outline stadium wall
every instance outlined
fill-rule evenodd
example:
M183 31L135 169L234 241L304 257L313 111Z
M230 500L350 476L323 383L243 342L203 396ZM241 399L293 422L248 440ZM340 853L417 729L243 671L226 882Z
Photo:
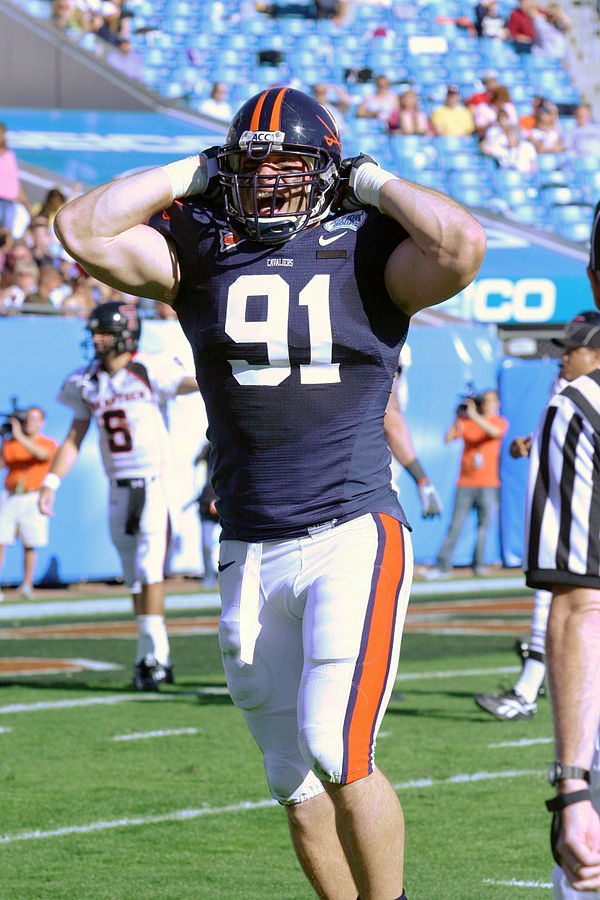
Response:
M420 460L442 496L445 511L441 519L422 521L415 484L396 462L392 467L399 494L413 528L414 555L418 563L432 563L449 524L462 444L459 440L445 446L443 436L470 381L478 392L500 383L504 415L511 421L510 434L526 434L535 427L555 366L547 361L502 361L502 348L493 325L473 325L415 327L408 336L412 360L406 371L406 416ZM50 545L39 553L37 579L47 583L107 580L120 576L119 561L110 541L107 525L107 482L99 457L96 427L92 424L72 471L65 479L56 497L56 512L50 524ZM40 404L47 412L46 434L61 443L71 422L71 411L55 400L66 373L84 364L79 342L87 336L82 320L27 315L0 319L2 350L0 357L0 411L9 412L11 396L16 395L20 406ZM172 440L172 512L174 537L168 566L171 573L200 574L202 565L197 510L192 501L202 487L204 472L192 463L205 438L206 414L199 394L176 398L165 410ZM486 557L489 564L501 561L517 567L521 558L524 461L511 460L507 452L508 436L503 451L501 531L496 520L490 532ZM166 349L180 357L189 373L193 373L192 352L177 321L144 321L141 347L149 352ZM8 546L2 580L9 585L20 582L23 548ZM455 565L469 565L475 534L474 515L468 522L455 553Z

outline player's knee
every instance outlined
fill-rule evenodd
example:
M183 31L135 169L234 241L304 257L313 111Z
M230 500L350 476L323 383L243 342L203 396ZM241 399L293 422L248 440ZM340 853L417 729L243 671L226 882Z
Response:
M226 623L220 622L219 627L219 641L228 688L233 702L239 708L246 711L255 710L262 706L270 696L271 684L269 671L260 658L255 656L252 664L245 664L240 657L240 644L237 629L229 627Z
M340 783L342 777L341 768L341 756L342 740L341 735L332 733L322 729L308 727L301 730L299 736L299 745L302 756L307 765L321 781Z
M270 792L273 798L282 804L289 805L302 802L322 792L322 786L314 774L304 766L273 752L266 751L263 758L266 777Z

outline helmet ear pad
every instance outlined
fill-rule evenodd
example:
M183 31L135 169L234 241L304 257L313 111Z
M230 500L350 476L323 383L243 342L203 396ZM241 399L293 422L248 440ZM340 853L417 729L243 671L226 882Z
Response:
M218 156L220 181L223 188L226 215L233 229L251 239L267 243L276 243L286 240L297 232L318 222L328 214L336 195L341 159L341 144L336 123L329 111L309 95L291 88L271 88L255 96L245 103L232 119L226 142ZM275 195L280 181L270 176L266 182L264 176L243 171L245 162L267 159L273 153L279 157L309 160L309 169L301 180L307 190L307 204L297 211L289 210L278 212L273 198L270 213L265 214L264 200L259 210L258 195L270 191Z

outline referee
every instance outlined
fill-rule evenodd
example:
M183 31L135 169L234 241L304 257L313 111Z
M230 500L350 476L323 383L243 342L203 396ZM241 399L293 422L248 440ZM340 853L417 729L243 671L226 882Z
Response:
M563 349L563 373L570 383L547 403L532 443L527 493L525 530L526 582L531 587L550 590L553 595L548 623L546 651L553 712L556 760L550 768L550 780L558 794L546 804L553 814L551 843L557 865L553 874L554 900L575 900L580 896L600 898L600 763L595 749L600 723L600 312L592 311L574 317L559 344ZM600 282L595 260L600 258L599 203L592 231L592 251L587 271L596 308L600 310Z

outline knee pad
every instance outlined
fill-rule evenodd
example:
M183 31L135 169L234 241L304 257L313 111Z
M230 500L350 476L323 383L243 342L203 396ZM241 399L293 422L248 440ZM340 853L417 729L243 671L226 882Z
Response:
M306 764L315 774L321 780L334 783L341 783L342 773L343 742L340 735L312 727L302 729L299 735L299 745L302 756Z
M264 705L271 693L271 677L270 672L259 656L255 654L253 664L243 663L240 658L240 648L238 630L234 627L229 626L227 622L219 622L219 641L228 688L233 702L236 707L246 711L255 710Z
M271 752L265 752L263 759L268 786L272 797L280 803L286 805L294 804L309 799L324 790L322 785L313 772L294 761Z

